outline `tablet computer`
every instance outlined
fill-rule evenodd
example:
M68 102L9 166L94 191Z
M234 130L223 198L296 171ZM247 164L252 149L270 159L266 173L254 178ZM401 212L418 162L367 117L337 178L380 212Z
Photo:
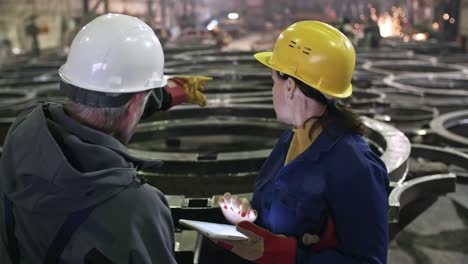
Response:
M231 225L222 224L206 222L197 221L184 219L180 219L179 222L182 225L195 230L209 238L215 239L234 240L245 240L249 238L241 233L237 231L235 226Z

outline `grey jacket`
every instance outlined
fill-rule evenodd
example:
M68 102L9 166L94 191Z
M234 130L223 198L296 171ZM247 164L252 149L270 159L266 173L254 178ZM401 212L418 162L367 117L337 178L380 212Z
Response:
M166 199L159 190L147 184L142 183L137 176L137 167L156 165L130 156L125 146L110 136L82 125L64 114L63 106L58 104L41 104L22 113L11 127L3 148L3 152L0 162L0 194L9 198L12 202L15 221L15 235L18 241L21 263L42 263L46 252L68 215L81 209L96 206L88 218L79 226L61 255L60 263L84 263L84 257L94 248L114 263L176 263L174 255L174 229L170 212ZM0 205L0 263L5 264L10 263L7 247L7 242L4 205L3 199Z

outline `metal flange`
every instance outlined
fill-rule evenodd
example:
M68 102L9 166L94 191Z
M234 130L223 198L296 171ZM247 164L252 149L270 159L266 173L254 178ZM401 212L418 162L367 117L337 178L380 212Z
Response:
M343 103L350 105L354 108L354 107L359 108L371 108L376 107L378 103L382 102L385 98L385 94L376 90L369 90L361 89L357 88L359 89L353 89L353 92L351 97L344 100L343 99Z
M175 59L190 61L193 60L197 60L205 58L218 58L238 60L238 59L245 60L249 60L253 61L255 60L253 56L256 52L254 51L228 51L208 50L202 51L194 51L184 52L174 56Z
M447 74L439 73L436 74L432 73L404 74L393 76L388 76L384 81L388 86L397 88L398 89L426 95L434 95L446 97L449 96L468 96L468 71L467 74L459 73L451 73Z
M221 105L202 108L189 106L179 107L172 110L155 115L152 119L140 125L137 130L129 145L130 152L137 157L164 161L162 167L144 171L149 181L160 188L167 194L179 194L183 193L191 197L205 197L223 191L225 185L219 185L220 181L233 187L235 192L251 192L255 176L277 140L287 127L275 121L275 114L272 106L256 105Z
M167 177L167 184L190 179L195 183L206 189L210 181L219 182L221 177L240 189L236 192L245 192L250 191L253 178L270 152L274 144L286 127L276 121L274 110L271 105L222 105L203 108L187 107L182 107L156 115L153 119L139 126L129 146L131 153L137 157L164 161L164 165L160 168L144 172L155 180L164 181ZM363 119L371 131L369 138L382 152L382 158L386 165L392 182L396 183L404 180L406 176L410 145L408 140L403 133L388 125L368 118ZM256 137L259 143L235 147L233 143L224 143L236 141L236 137L240 138L237 144L242 144L242 140ZM209 191L197 190L203 194L216 193L214 184ZM189 188L194 193L196 188ZM174 191L170 194L180 194ZM199 144L205 144L204 148Z
M171 75L183 74L200 75L205 75L213 77L216 79L231 80L246 80L250 77L262 77L266 79L271 78L271 72L260 64L252 59L248 59L248 60L240 58L235 59L233 58L228 59L220 58L206 58L202 59L189 61L178 61L170 62L165 64L165 73Z
M393 187L405 180L408 170L408 160L410 155L411 147L409 140L402 132L395 128L382 122L377 121L366 117L362 117L366 125L370 130L370 134L368 135L368 139L371 144L378 147L380 152L382 153L381 158L387 166L390 182L390 186Z
M398 222L400 211L407 205L419 199L430 196L433 197L446 194L455 191L456 181L456 175L451 173L447 174L442 174L422 177L400 183L393 189L389 197L389 219L390 223Z
M445 113L462 109L465 109L468 102L468 75L457 73L452 74L405 74L387 77L384 81L387 85L401 91L408 92L421 97L418 104L439 108L438 109L441 113Z
M52 63L38 63L36 64L15 64L1 65L0 70L0 79L33 79L40 76L44 74L58 74L58 70L62 64Z
M463 181L468 179L468 154L450 148L419 144L412 144L411 151L411 158L421 158L428 161L441 162L448 165L447 171L456 175L458 180ZM456 167L451 168L452 164Z
M31 92L24 91L11 89L0 89L0 111L10 111L21 110L30 102L35 98L35 93Z
M404 133L410 135L414 134L417 130L428 126L432 119L439 115L439 111L433 107L419 106L415 105L411 106L407 105L403 106L395 105L389 105L388 107L384 107L378 108L373 109L374 113L373 118L380 121L387 123L395 127Z
M468 109L463 111L453 112L441 115L433 120L430 124L431 129L436 138L436 140L439 144L453 147L458 148L468 148Z
M419 73L457 73L468 72L467 68L458 65L448 64L439 63L431 61L374 61L376 62L367 61L363 66L364 69L368 71L373 72L380 74L394 75L396 74Z
M435 57L432 59L434 60L441 63L454 64L461 65L467 67L468 67L468 54L464 53L459 53L461 54L452 54Z
M359 88L370 88L374 86L382 86L383 84L383 79L388 75L386 74L381 74L373 72L370 72L363 69L357 69L354 73L352 79L352 81L353 85Z
M405 50L380 49L379 49L373 50L365 50L357 52L357 59L358 63L364 63L368 61L383 61L381 60L390 61L418 60L429 61L433 58L432 57L423 55L416 55L413 51Z

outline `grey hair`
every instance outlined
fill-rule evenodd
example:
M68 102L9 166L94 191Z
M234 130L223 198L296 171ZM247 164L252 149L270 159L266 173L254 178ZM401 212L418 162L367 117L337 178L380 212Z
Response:
M89 125L99 130L104 131L110 132L114 130L116 124L125 112L128 106L129 102L122 106L118 107L105 107L99 108L91 107L78 103L71 101L67 101L65 104L65 109L71 114L78 117Z

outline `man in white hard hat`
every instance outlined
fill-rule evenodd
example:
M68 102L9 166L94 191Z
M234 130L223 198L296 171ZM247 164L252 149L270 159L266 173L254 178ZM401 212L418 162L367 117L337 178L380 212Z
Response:
M206 99L200 90L208 78L200 77L182 77L169 80L163 73L164 55L158 39L150 27L137 18L124 15L109 14L98 17L82 28L72 43L66 63L60 69L61 89L71 100L63 104L47 103L32 107L21 114L9 130L0 162L0 193L2 197L0 205L0 263L170 263L176 263L174 253L174 229L169 207L163 194L137 177L137 170L144 166L153 166L158 164L131 157L125 146L144 112L165 109L182 102L205 104ZM150 99L151 105L146 107Z

